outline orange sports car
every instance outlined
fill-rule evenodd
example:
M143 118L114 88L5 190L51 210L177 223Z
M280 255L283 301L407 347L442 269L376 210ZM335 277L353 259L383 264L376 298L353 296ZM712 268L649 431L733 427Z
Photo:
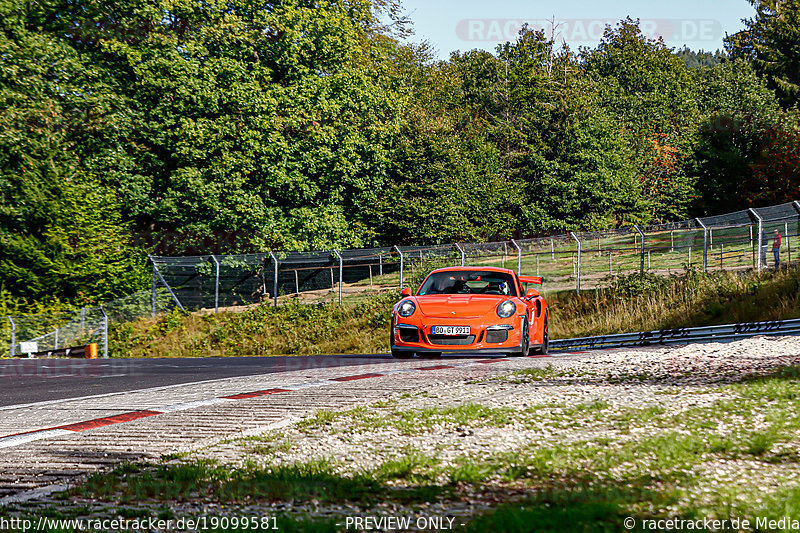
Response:
M438 357L444 352L498 353L520 356L531 353L546 354L549 342L548 323L548 306L538 290L532 288L525 290L524 284L542 284L542 277L518 276L513 270L491 267L451 267L435 270L429 274L414 296L410 288L404 288L400 294L404 297L392 308L391 337L391 351L395 358L410 358L416 354L422 357Z

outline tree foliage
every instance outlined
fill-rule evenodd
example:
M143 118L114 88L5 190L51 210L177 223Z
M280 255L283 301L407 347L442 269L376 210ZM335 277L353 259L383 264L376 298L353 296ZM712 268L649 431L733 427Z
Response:
M726 38L726 49L733 57L744 58L751 62L756 71L766 79L770 87L775 90L781 103L787 108L796 106L800 95L800 0L748 0L757 11L754 18L744 20L746 29Z
M607 28L599 46L575 52L528 26L494 52L454 52L447 61L437 60L427 44L408 44L409 21L396 0L307 1L65 0L0 0L0 264L3 294L32 298L51 296L77 302L121 295L145 284L143 242L159 242L159 235L181 235L171 253L194 251L218 238L217 252L314 249L504 238L556 231L611 228L626 224L659 222L796 198L800 179L797 161L797 0L752 0L759 10L744 32L728 38L726 55L669 50L661 40L649 40L631 18Z
M139 284L136 267L141 257L129 247L129 226L123 223L114 191L102 183L97 171L82 164L88 141L93 141L97 133L113 121L106 116L114 98L106 93L102 76L69 45L26 27L24 19L5 5L0 36L0 268L4 288L14 295L43 299L53 295L79 302L88 302L129 292Z

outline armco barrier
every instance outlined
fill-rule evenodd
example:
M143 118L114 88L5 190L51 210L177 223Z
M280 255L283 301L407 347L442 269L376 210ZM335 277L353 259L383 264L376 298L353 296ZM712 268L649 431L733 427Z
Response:
M622 334L615 334L600 336L553 340L550 343L550 348L555 351L561 351L603 349L625 347L724 341L728 341L752 337L760 335L800 335L800 319L732 324L691 328L681 328Z
M16 357L40 358L41 357L64 357L77 358L96 359L98 356L98 345L95 343L91 343L85 346L67 347L55 350L48 350L27 354L17 354Z

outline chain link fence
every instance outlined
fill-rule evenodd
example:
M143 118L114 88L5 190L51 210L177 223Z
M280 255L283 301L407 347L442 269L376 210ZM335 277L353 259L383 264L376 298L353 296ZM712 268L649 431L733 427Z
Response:
M57 313L41 315L6 316L7 322L5 329L7 353L11 356L31 356L35 354L48 354L69 348L84 347L90 344L97 344L100 352L104 357L108 357L108 315L99 307L82 308L79 313Z
M776 229L783 239L777 256L783 261L791 261L800 222L800 202L791 203L660 225L638 226L598 232L568 233L535 238L483 243L460 243L424 246L398 246L382 248L257 254L244 256L151 257L153 269L153 294L167 289L175 305L185 310L217 309L270 301L275 305L289 297L307 302L341 301L374 291L416 284L433 267L450 265L497 266L517 270L522 274L544 276L546 291L603 287L616 275L637 272L667 275L691 268L710 270L760 269L775 265L771 249Z
M545 279L544 291L583 290L607 286L616 275L638 272L668 275L694 268L705 271L775 268L775 259L789 263L797 253L797 238L800 228L800 202L791 203L660 225L638 226L598 232L568 233L534 238L492 242L300 252L272 252L256 254L161 257L151 256L152 288L75 314L9 317L0 328L6 354L24 355L21 343L37 343L38 352L96 341L106 356L109 324L123 323L179 309L184 312L236 310L268 302L275 305L296 299L304 303L356 301L377 292L418 284L431 269L447 265L496 266L517 270L520 274L541 276ZM776 253L771 250L778 231L782 242Z

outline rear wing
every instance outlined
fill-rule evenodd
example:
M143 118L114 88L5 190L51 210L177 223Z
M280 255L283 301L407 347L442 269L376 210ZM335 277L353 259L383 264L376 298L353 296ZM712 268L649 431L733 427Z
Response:
M519 279L521 283L530 283L535 284L542 285L543 281L543 277L537 276L518 276Z

